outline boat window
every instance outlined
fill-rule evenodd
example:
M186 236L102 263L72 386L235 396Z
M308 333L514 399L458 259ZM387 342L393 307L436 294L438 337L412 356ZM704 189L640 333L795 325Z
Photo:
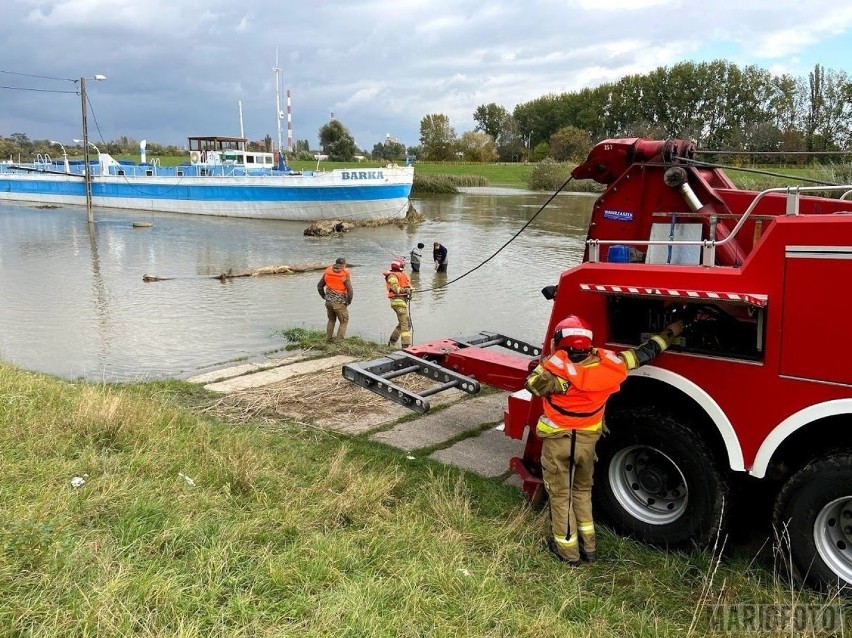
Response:
M153 176L153 170L147 169L145 172L146 176Z
M119 176L123 176L125 175L125 171L120 169L121 170L118 170L116 174Z

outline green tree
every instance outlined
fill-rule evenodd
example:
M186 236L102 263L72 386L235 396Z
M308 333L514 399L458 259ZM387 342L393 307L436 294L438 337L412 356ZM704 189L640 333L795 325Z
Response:
M852 93L848 76L845 72L821 69L818 64L811 76L812 91L811 96L815 103L813 107L815 113L809 113L809 122L810 146L815 150L836 150L847 145L852 129L852 104L850 100ZM819 87L813 87L818 80Z
M10 138L13 143L12 147L16 160L27 158L33 154L34 149L34 145L30 140L27 134L21 133L11 133Z
M437 161L454 159L454 149L456 141L456 133L450 125L448 116L442 114L431 114L422 118L420 126L420 138L423 159Z
M328 155L331 161L353 161L356 153L356 147L354 138L346 127L338 120L332 120L320 128L319 135L320 143L323 153Z
M550 147L548 143L543 141L533 147L529 160L529 161L534 162L539 162L550 156Z
M469 131L464 133L457 143L458 152L462 153L462 157L465 161L476 162L495 162L498 158L497 148L493 138L488 134L482 131Z
M480 105L473 114L473 118L477 123L474 131L482 131L490 135L493 140L497 140L500 136L509 113L505 108L492 102L486 105Z
M405 145L397 140L386 140L384 147L385 154L381 157L388 160L404 160L406 153L406 149Z
M525 139L515 118L511 115L507 115L502 127L499 137L495 140L497 148L498 156L499 161L508 162L527 161L528 157L528 151Z
M593 145L591 138L588 132L569 125L562 128L550 137L550 153L554 160L561 161L566 161L581 160L587 156Z

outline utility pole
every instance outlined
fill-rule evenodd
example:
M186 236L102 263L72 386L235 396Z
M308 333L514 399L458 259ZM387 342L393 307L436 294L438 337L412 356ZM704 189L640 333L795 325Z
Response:
M88 149L89 145L88 138L87 113L86 77L80 77L80 89L82 113L83 152L84 156L84 176L87 216L89 224L94 223L92 201L91 171L89 163L90 158ZM100 81L106 80L106 76L98 74L89 79ZM99 149L98 154L100 155Z
M82 107L83 148L84 158L84 178L87 218L89 224L94 223L93 212L92 199L91 178L89 160L88 141L87 118L86 77L80 77L80 91Z

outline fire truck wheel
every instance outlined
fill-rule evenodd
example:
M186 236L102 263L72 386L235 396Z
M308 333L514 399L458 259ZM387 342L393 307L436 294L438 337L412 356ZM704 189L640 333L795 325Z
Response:
M599 441L595 486L596 513L606 519L620 532L654 545L669 546L691 543L706 545L724 525L725 505L728 488L704 442L672 416L649 409L623 409L606 416L610 433Z
M835 454L812 462L793 475L782 488L776 500L774 519L776 530L792 561L798 577L817 589L824 589L841 584L852 588L852 454Z

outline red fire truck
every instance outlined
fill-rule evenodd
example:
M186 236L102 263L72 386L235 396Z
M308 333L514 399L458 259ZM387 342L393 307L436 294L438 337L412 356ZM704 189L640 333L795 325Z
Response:
M653 141L633 138L604 140L571 175L607 185L593 206L583 263L561 273L556 284L542 291L553 303L544 344L529 344L494 332L416 345L373 361L343 367L344 377L419 412L428 411L430 395L453 387L475 394L481 383L511 391L504 414L505 434L526 441L523 456L509 460L531 502L541 496L540 442L534 429L542 410L541 400L523 389L525 379L542 355L550 355L552 330L567 314L581 315L594 329L595 345L615 350L636 346L676 317L684 318L688 327L670 350L632 374L606 406L608 433L599 443L595 487L596 512L621 532L662 547L706 542L725 529L741 503L744 486L757 482L770 495L774 524L800 578L816 587L852 584L852 304L852 214L851 187L816 186L773 188L760 192L739 190L719 167L696 161L694 144L684 140ZM433 379L434 386L415 394L395 381L408 373Z

